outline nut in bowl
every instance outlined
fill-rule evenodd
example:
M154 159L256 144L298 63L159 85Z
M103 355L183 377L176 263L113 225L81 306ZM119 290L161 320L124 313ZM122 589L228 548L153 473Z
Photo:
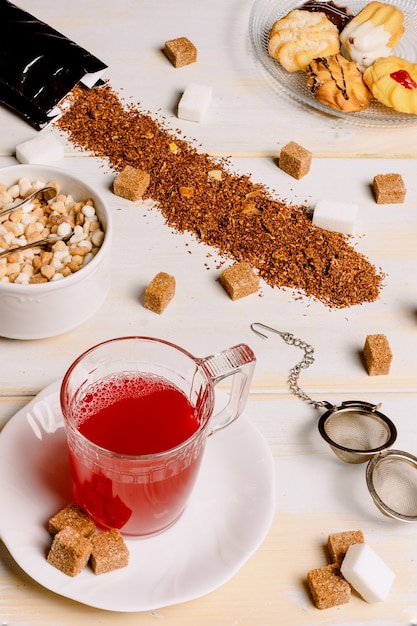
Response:
M39 165L18 165L0 169L0 184L6 197L10 190L13 201L10 206L14 206L38 187L57 185L57 196L51 199L42 198L42 194L18 209L0 216L0 250L18 249L0 258L0 336L12 339L40 339L56 336L77 327L91 317L103 304L110 286L110 256L112 225L111 214L100 194L80 178L62 169ZM33 240L61 236L66 240L44 247L35 245L24 251L18 248L30 242L32 232L37 230ZM9 206L3 199L0 212ZM81 206L80 215L76 217L76 212ZM71 231L65 237L64 229ZM48 205L56 202L56 208Z

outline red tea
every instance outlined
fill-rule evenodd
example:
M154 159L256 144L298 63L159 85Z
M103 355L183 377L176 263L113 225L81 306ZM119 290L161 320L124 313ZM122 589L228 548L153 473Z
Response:
M138 374L119 374L108 377L91 387L79 402L77 408L78 430L89 440L103 448L119 454L134 455L153 454L171 449L185 441L199 428L195 410L185 395L174 385L159 376Z
M84 448L82 444L69 440L70 457L74 479L74 498L101 526L119 528L126 534L143 535L162 530L178 518L184 507L196 478L204 446L204 429L197 435L190 449L184 450L180 447L170 453L170 460L158 458L158 453L175 448L195 434L199 427L197 412L183 392L167 380L155 375L127 372L106 377L88 388L73 410L78 430L91 442L120 456L114 456L109 467L108 453L100 452L93 454ZM143 458L137 459L128 457L157 454L156 459ZM101 454L107 457L104 464L100 459Z

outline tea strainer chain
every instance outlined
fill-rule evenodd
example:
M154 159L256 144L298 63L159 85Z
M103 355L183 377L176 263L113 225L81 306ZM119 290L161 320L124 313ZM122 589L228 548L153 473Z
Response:
M275 333L281 337L286 344L303 350L303 358L290 369L288 380L289 389L300 399L309 403L317 409L325 409L318 422L319 433L339 458L348 463L361 463L369 461L366 472L366 479L369 491L379 510L388 516L404 521L417 522L417 458L405 452L390 449L398 437L396 427L390 419L379 411L380 405L357 400L344 401L338 406L324 400L316 401L299 386L299 378L302 370L306 369L314 363L314 347L289 332L279 330L259 322L255 322L250 325L252 331L264 340L268 338L267 332Z
M288 380L290 390L299 398L311 404L316 408L330 408L330 404L324 401L315 401L304 391L300 387L298 381L302 369L306 369L315 362L314 354L314 350L313 346L285 331L280 331L259 322L251 323L251 330L265 340L267 335L256 329L255 326L262 327L265 331L269 331L277 334L283 339L286 344L299 348L304 351L304 355L301 361L299 362L290 369Z

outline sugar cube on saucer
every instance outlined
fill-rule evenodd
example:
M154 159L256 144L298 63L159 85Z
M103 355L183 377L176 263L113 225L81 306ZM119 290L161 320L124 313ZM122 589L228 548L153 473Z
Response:
M87 513L80 507L74 503L71 503L51 517L48 522L48 532L53 536L66 527L70 527L72 528L85 537L91 536L96 530L96 525Z
M127 566L129 562L129 551L119 530L117 529L113 529L106 531L98 532L91 538L92 546L90 561L93 572L97 575Z
M52 544L47 556L47 562L69 576L74 577L80 573L83 568L87 565L92 551L92 545L90 539L85 537L69 526L55 534Z
M347 234L354 234L358 210L358 206L355 204L332 201L324 200L318 200L315 206L312 221L314 225L327 230Z
M196 83L191 83L185 89L178 105L178 117L185 120L200 122L203 121L211 100L212 94L212 87L210 86Z
M341 566L341 572L344 577L358 593L362 596L364 600L370 603L384 601L387 597L395 577L393 572L368 544L364 543L352 544L348 549Z
M64 145L56 139L53 135L48 132L41 132L33 138L21 143L16 146L16 159L23 164L36 164L55 165L56 162L64 158Z

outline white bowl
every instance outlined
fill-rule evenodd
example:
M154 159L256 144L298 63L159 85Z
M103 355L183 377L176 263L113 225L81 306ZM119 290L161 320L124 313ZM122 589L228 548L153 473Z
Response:
M40 339L55 336L77 327L96 313L106 298L110 285L110 253L112 234L112 222L110 212L100 194L81 179L62 169L38 165L17 165L0 169L0 183L4 183L7 187L15 183L22 177L26 177L31 182L40 180L46 183L53 180L59 183L64 194L71 194L76 201L91 198L94 202L97 215L105 232L104 240L98 252L90 262L75 273L60 280L39 284L20 284L0 282L0 336L15 339Z

